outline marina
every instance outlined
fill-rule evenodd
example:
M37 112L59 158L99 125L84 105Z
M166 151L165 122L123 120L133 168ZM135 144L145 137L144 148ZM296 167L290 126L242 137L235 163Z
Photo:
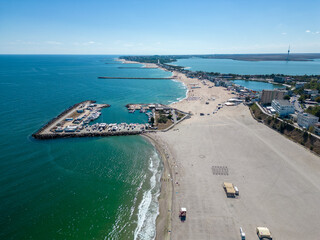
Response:
M172 128L176 124L185 119L189 114L162 104L126 104L129 113L133 113L138 110L140 114L146 114L148 117L148 123L143 124L141 123L95 123L91 125L89 124L99 118L101 114L101 110L111 106L107 104L98 104L94 101L88 100L74 105L63 112L48 123L32 135L35 139L52 139L59 138L82 137L120 136L121 135L137 135L145 132L161 130L166 131Z

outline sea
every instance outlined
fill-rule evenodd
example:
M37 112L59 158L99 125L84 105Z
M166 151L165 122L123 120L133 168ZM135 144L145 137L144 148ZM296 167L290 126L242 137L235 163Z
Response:
M186 59L179 59L175 62L169 64L176 65L187 67L193 71L197 71L218 72L226 74L232 73L235 74L251 75L258 74L275 74L298 75L320 75L320 59L316 59L313 61L247 61L242 61L227 59L215 59L193 58Z
M86 100L94 100L100 103L111 104L109 108L103 109L99 122L116 123L147 123L147 115L138 112L130 114L124 106L129 103L157 103L170 104L186 97L186 87L180 82L169 80L98 79L99 76L128 77L170 77L171 73L156 69L142 68L143 64L123 64L115 60L118 56L88 55L0 55L0 107L2 113L0 117L0 239L112 239L153 239L155 235L155 223L158 212L158 199L160 188L160 178L163 167L156 149L147 140L140 136L131 136L59 139L42 141L33 139L31 135L50 120L73 104Z
M73 104L86 100L91 100L112 105L102 110L102 114L97 121L111 123L147 123L147 115L137 112L130 114L124 106L129 103L158 103L169 104L185 98L187 90L183 84L174 80L98 79L99 76L120 77L170 77L171 73L156 69L145 69L142 64L123 64L115 59L119 56L87 55L0 55L0 107L2 113L0 119L0 239L80 239L153 239L155 235L155 224L158 213L158 198L160 191L160 178L163 167L158 154L153 145L141 136L130 136L60 139L42 141L33 139L31 135L54 117ZM195 70L212 71L226 73L253 74L275 73L294 74L320 74L319 61L309 62L251 62L228 60L182 59L175 63ZM268 85L261 88L273 87Z

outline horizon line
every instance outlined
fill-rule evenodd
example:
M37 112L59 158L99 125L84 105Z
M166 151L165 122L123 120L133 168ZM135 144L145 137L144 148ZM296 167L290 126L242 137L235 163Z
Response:
M107 55L122 56L126 55L137 56L168 56L173 55L177 56L196 55L264 55L281 54L286 55L289 53L209 53L201 54L197 53L193 54L100 54L98 53L94 54L76 53L0 53L0 55L93 55ZM294 53L290 52L290 55L299 54L320 54L320 52L298 52Z

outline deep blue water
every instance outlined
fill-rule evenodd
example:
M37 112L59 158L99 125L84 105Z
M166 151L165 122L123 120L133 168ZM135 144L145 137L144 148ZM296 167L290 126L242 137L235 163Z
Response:
M175 62L171 63L172 64L186 67L190 67L190 70L197 71L218 72L228 74L228 73L239 74L246 74L250 75L259 74L275 74L298 75L320 75L320 59L316 59L313 61L288 61L290 62L282 61L241 61L226 59L214 59L192 58L187 59L179 59Z
M1 135L0 140L0 239L131 239L135 236L152 236L154 232L154 222L157 211L156 196L159 190L159 179L162 166L156 151L151 144L139 136L100 138L65 139L38 141L31 138L31 134L37 130L44 124L68 107L83 100L95 100L99 103L111 104L110 108L104 109L100 120L110 123L119 122L147 122L146 115L138 113L129 114L124 105L128 103L145 103L158 102L167 104L185 96L186 90L182 84L169 80L152 80L98 79L97 76L167 77L172 74L158 69L128 68L119 70L120 66L138 67L142 65L127 65L114 61L115 56L45 55L0 55L0 106L2 114L0 118ZM147 209L148 221L142 221L140 209ZM135 232L138 225L140 230Z

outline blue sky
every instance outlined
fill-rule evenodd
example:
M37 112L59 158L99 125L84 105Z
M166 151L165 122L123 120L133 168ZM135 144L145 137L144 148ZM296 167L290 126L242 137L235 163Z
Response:
M0 2L0 54L11 54L201 54L224 53L286 53L289 43L293 52L320 52L320 0L293 0L289 1L259 0L252 1L240 0L223 0L219 1L211 0L185 1L169 0L113 0L79 0L75 1L59 0L52 1L42 0L5 0Z

